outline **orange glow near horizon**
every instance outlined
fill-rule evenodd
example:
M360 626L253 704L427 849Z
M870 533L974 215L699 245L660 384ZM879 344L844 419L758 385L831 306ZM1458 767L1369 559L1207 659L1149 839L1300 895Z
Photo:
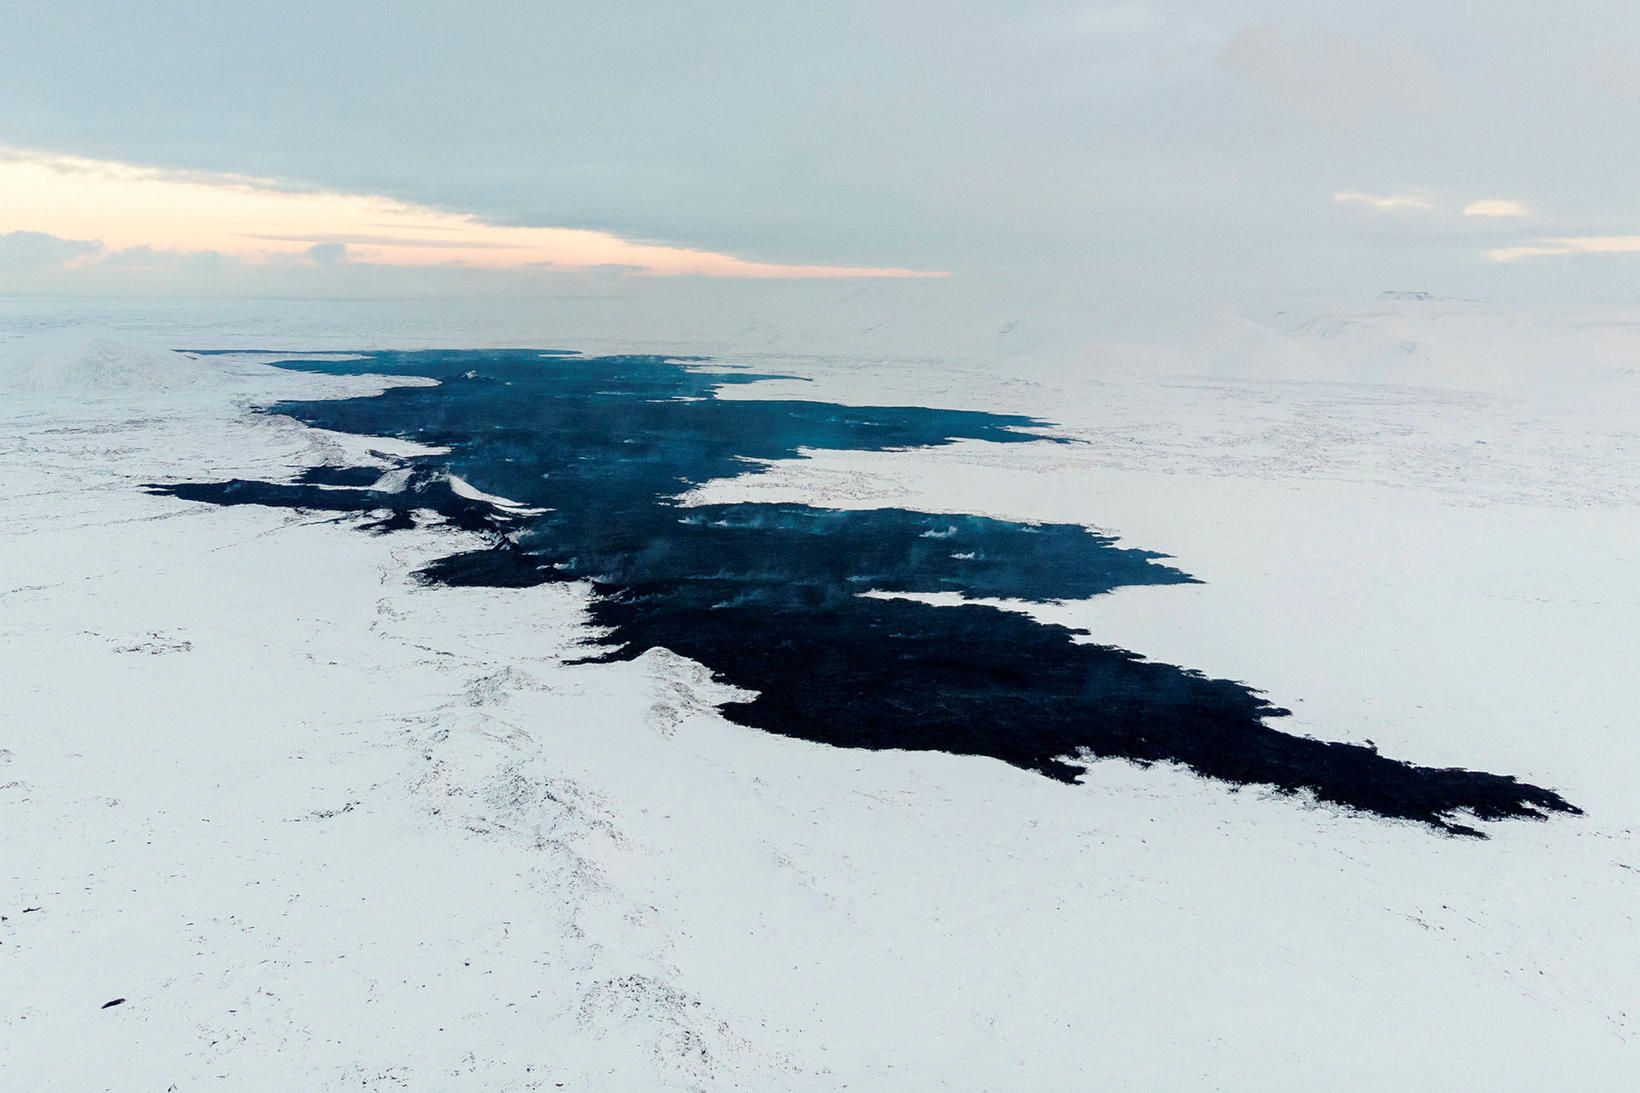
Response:
M626 267L652 275L692 275L729 278L881 278L940 277L946 274L895 268L760 263L722 253L630 241L606 232L580 229L494 225L468 214L449 212L374 195L291 189L273 181L236 175L170 171L122 163L0 148L0 232L29 231L100 243L106 253L140 247L176 252L214 252L253 262L300 255L319 244L344 244L349 261L385 265L509 270Z
M1488 256L1495 261L1505 263L1525 258L1549 256L1634 254L1640 252L1640 235L1608 235L1596 236L1547 237L1530 244L1498 248L1488 252Z

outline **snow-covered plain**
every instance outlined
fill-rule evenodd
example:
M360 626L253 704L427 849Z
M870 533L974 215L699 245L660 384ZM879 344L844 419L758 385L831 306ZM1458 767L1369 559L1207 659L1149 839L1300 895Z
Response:
M411 319L365 328L341 311L274 316L11 305L0 332L0 663L6 667L0 730L0 1084L9 1089L372 1088L457 1089L1628 1089L1640 1067L1640 735L1634 731L1640 552L1640 330L1609 314L1500 314L1480 305L1390 299L1344 316L1223 322L1164 352L965 364L773 353L767 345L676 346L808 377L729 393L1028 411L1083 442L819 455L699 490L700 500L785 499L1080 521L1173 556L1204 585L1130 588L1088 602L1029 608L1154 658L1253 683L1296 711L1291 730L1379 744L1389 755L1513 774L1563 792L1585 815L1487 825L1488 841L1457 839L1159 769L1106 761L1070 787L981 758L834 750L729 725L712 708L721 691L696 664L655 652L631 664L570 666L587 591L570 585L510 591L419 587L409 571L459 545L454 530L362 535L352 517L198 505L143 493L146 482L291 476L304 467L406 449L245 412L274 398L364 395L396 381L286 373L254 355L197 361L163 346L358 348L434 340ZM116 330L37 334L82 321L84 310ZM538 344L625 348L542 330Z

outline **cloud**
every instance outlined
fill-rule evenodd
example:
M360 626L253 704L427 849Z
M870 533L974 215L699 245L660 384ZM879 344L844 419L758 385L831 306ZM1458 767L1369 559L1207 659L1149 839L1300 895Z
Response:
M101 244L92 241L69 239L38 231L20 230L0 234L0 272L24 272L59 267L77 259L83 258L101 251Z
M720 252L629 240L608 232L577 228L501 225L475 216L370 194L297 190L280 183L243 175L163 171L130 164L9 149L0 158L0 230L97 236L105 246L133 255L163 252L216 253L254 262L283 255L338 256L343 253L313 248L344 247L347 259L366 264L421 267L444 265L485 269L631 267L649 275L686 275L733 278L892 278L942 275L903 268L759 262Z
M1640 253L1640 235L1606 235L1602 236L1581 236L1547 237L1530 244L1498 248L1487 252L1489 258L1504 263L1532 257L1548 257L1572 255L1619 254Z
M347 243L336 241L315 243L304 252L308 258L321 267L333 267L348 262L350 257Z
M754 261L958 271L941 290L968 300L974 283L1084 317L1092 300L1125 329L1140 329L1139 315L1205 299L1253 304L1282 291L1364 293L1414 281L1450 296L1613 293L1612 281L1569 262L1522 263L1514 272L1484 260L1483 251L1554 235L1622 231L1634 189L1611 139L1640 125L1640 5L1562 5L1551 20L1528 17L1530 4L1185 0L1041 0L952 8L929 0L874 5L621 0L579 5L433 0L354 0L350 4L217 5L206 19L197 0L83 0L34 6L0 42L0 142L85 156L95 167L58 162L66 186L130 163L167 165L148 174L210 192L228 171L289 195L361 194L470 216L487 225L557 225ZM535 291L545 273L479 273L519 248L458 251L433 239L473 240L472 232L388 220L269 232L303 237L281 243L227 237L200 245L254 255L234 275L285 295L400 292L412 280L457 293ZM1467 201L1515 194L1557 222L1460 217ZM1332 204L1334 189L1424 197L1439 208ZM13 195L0 189L0 225L79 239L103 238L94 228L7 221ZM346 269L321 268L302 252L326 241L354 249ZM634 294L652 276L599 275L608 290ZM89 278L77 268L52 288L71 295ZM780 286L714 284L749 299ZM420 249L351 240L368 235L423 243ZM10 278L25 291L44 291L45 275ZM108 244L177 247L159 235ZM598 268L644 269L622 257ZM190 280L179 292L218 291ZM150 290L133 275L119 289Z
M1393 211L1404 210L1429 211L1435 208L1434 203L1423 197L1413 194L1374 195L1356 191L1340 191L1332 194L1334 202L1342 204L1363 204L1379 211Z
M1288 35L1279 27L1267 23L1243 27L1226 42L1218 56L1220 66L1285 107L1321 125L1355 127L1377 115L1427 115L1445 108L1451 97L1447 77L1427 56L1407 45L1373 43L1347 36L1316 31Z
M1482 199L1470 203L1463 208L1462 213L1465 217L1504 218L1522 218L1531 216L1531 212L1526 205L1518 201L1509 199Z
M528 244L500 240L484 240L459 235L453 238L430 236L415 237L358 233L340 233L330 234L314 232L293 234L259 233L244 232L244 238L287 243L303 243L315 245L371 245L425 249L522 249ZM423 225L427 231L451 230L430 225Z

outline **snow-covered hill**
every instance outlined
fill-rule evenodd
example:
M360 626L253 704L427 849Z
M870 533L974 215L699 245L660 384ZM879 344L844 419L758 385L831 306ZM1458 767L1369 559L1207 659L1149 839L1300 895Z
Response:
M139 338L105 329L74 327L35 333L11 344L0 345L0 392L32 396L56 396L73 399L112 397L164 397L203 385L222 385L223 376L194 357L145 343Z
M1506 309L1472 301L1446 300L1423 293L1388 292L1364 309L1316 315L1275 312L1255 319L1223 315L1200 333L1188 351L1208 372L1227 377L1396 385L1557 397L1569 392L1586 399L1593 391L1614 390L1640 402L1640 316L1628 309Z

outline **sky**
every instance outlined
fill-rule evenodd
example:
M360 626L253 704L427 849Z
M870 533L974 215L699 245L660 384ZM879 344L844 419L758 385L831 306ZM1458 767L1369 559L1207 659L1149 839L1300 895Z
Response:
M1508 0L1163 3L701 2L502 3L497 0L209 5L171 0L0 1L0 293L183 295L568 294L707 278L741 283L748 300L764 298L753 282L939 282L891 291L1054 301L1058 307L1163 299L1232 304L1297 294L1414 289L1487 298L1625 299L1640 291L1640 8L1603 0L1554 7Z

